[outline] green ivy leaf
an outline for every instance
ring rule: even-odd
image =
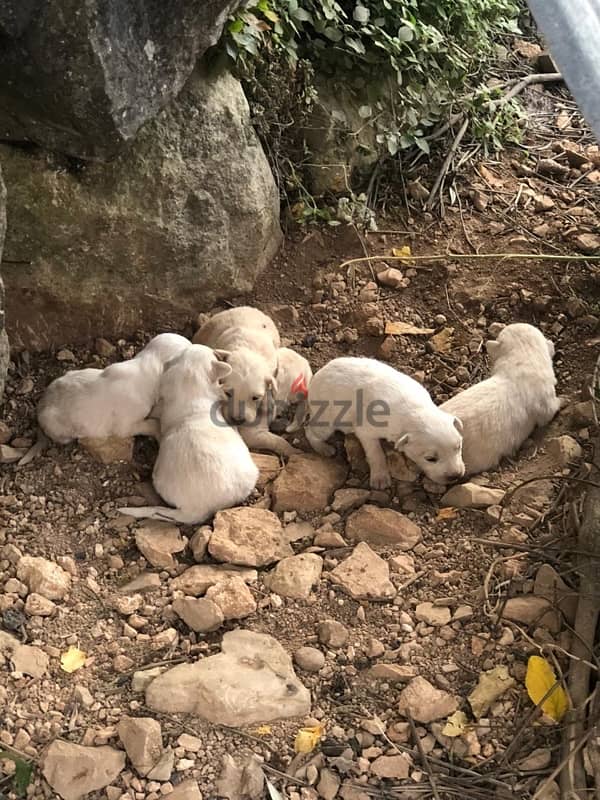
[[[358,22],[364,24],[368,22],[370,17],[369,9],[364,6],[358,3],[355,7],[353,14],[353,19]]]
[[[414,33],[411,27],[407,26],[403,26],[398,29],[397,35],[397,39],[402,42],[408,42],[412,41],[414,37]]]

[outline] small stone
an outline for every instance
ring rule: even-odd
[[[259,475],[256,486],[260,491],[269,483],[276,478],[282,469],[280,461],[277,456],[267,454],[251,453],[252,458],[259,471]]]
[[[400,512],[372,505],[364,505],[363,507],[351,514],[346,523],[346,536],[353,541],[365,542],[375,545],[392,545],[404,550],[412,549],[421,539],[421,528]]]
[[[341,623],[335,620],[327,620],[320,623],[318,627],[318,638],[321,643],[331,648],[338,649],[344,646],[348,639],[349,635],[348,629]]]
[[[385,331],[385,323],[382,317],[369,317],[365,322],[363,328],[365,335],[372,336],[382,336]]]
[[[535,195],[533,199],[534,201],[534,208],[536,212],[545,212],[550,210],[555,207],[555,202],[550,196],[546,195]]]
[[[174,567],[176,562],[172,554],[182,552],[185,548],[185,544],[177,527],[167,522],[150,520],[135,531],[135,539],[138,549],[152,566],[166,568]]]
[[[321,651],[312,647],[305,646],[298,649],[294,655],[294,660],[299,667],[305,671],[310,672],[318,672],[325,664],[325,657]]]
[[[117,595],[112,601],[112,607],[120,614],[124,616],[129,616],[140,609],[144,601],[141,595],[137,594],[132,595]]]
[[[366,655],[372,659],[381,657],[385,652],[385,645],[379,640],[375,638],[371,637],[368,641]]]
[[[271,573],[263,579],[270,590],[284,597],[299,599],[304,599],[308,598],[313,587],[318,585],[323,566],[323,558],[313,553],[304,553],[282,559]]]
[[[415,573],[415,564],[414,557],[407,553],[403,553],[389,558],[389,564],[392,570],[396,570],[396,571],[411,575]]]
[[[102,357],[108,357],[112,355],[116,351],[116,347],[104,338],[96,338],[95,345],[95,352]]]
[[[85,708],[89,708],[94,702],[94,697],[86,687],[80,684],[75,686],[73,694],[75,700],[79,703]]]
[[[543,564],[537,571],[534,584],[533,593],[536,596],[545,598],[556,608],[560,610],[570,625],[574,626],[578,603],[578,592],[567,585],[555,569],[550,564]]]
[[[344,512],[358,507],[364,504],[369,497],[370,491],[366,489],[354,488],[344,488],[336,491],[331,505],[333,512]]]
[[[505,494],[504,490],[491,488],[472,483],[466,483],[454,486],[444,494],[441,500],[441,505],[445,507],[468,508],[484,508],[488,506],[501,504]]]
[[[55,739],[46,750],[41,761],[41,771],[51,788],[65,800],[81,800],[84,796],[104,788],[120,774],[125,765],[125,753],[109,746],[93,747],[84,747],[76,744]]]
[[[321,768],[319,775],[319,780],[316,786],[316,790],[319,796],[325,800],[334,800],[339,790],[341,781],[338,775],[333,770],[326,768]]]
[[[394,288],[403,288],[404,284],[404,276],[402,272],[395,268],[390,268],[388,267],[377,274],[377,279],[382,285]]]
[[[121,587],[119,591],[123,594],[130,594],[151,592],[161,586],[160,578],[158,574],[149,572],[141,572],[138,576]]]
[[[394,450],[386,453],[388,468],[393,479],[401,482],[414,483],[419,476],[419,471],[415,464],[406,458],[403,453]]]
[[[257,580],[257,570],[240,568],[234,566],[199,564],[189,568],[171,582],[171,591],[181,591],[186,595],[195,596],[204,595],[208,588],[222,581],[228,577],[235,576],[241,577],[247,584]]]
[[[153,650],[169,649],[176,646],[179,638],[177,630],[173,628],[167,628],[157,634],[153,637],[151,645]]]
[[[370,678],[394,683],[398,682],[407,683],[416,677],[416,669],[409,665],[402,665],[381,663],[375,665],[369,669],[368,674]]]
[[[144,692],[148,685],[157,677],[164,672],[166,668],[161,666],[160,666],[149,669],[136,671],[133,675],[131,686],[133,692],[137,693]]]
[[[67,349],[62,349],[57,352],[56,357],[58,361],[63,362],[73,362],[76,360],[75,356],[71,350]]]
[[[253,566],[263,566],[294,554],[286,538],[280,521],[276,515],[269,510],[252,507],[241,507],[222,511],[216,514],[213,525],[213,531],[208,547],[210,554],[218,560],[240,565]]]
[[[381,756],[372,763],[370,768],[372,773],[380,778],[391,779],[407,779],[411,768],[411,762],[403,753],[401,755]]]
[[[273,484],[273,491],[274,511],[279,512],[290,510],[294,510],[302,514],[311,512],[322,511],[330,502],[335,490],[341,487],[345,481],[347,473],[347,467],[338,461],[311,454],[291,456],[286,465]]]
[[[29,616],[49,617],[55,612],[56,606],[52,601],[41,595],[36,593],[31,593],[27,598],[24,609],[26,614]]]
[[[552,605],[547,599],[533,595],[523,595],[517,597],[509,598],[506,602],[503,611],[503,617],[509,620],[529,625],[536,625],[548,628],[551,633],[558,633],[560,629],[560,615],[554,610]]]
[[[161,726],[155,719],[148,717],[132,717],[124,716],[117,725],[117,733],[133,766],[140,776],[145,777],[160,761],[163,751]]]
[[[548,452],[556,461],[559,466],[563,467],[567,466],[571,463],[579,460],[582,455],[582,448],[573,437],[566,435],[549,440],[547,447]]]
[[[326,548],[337,548],[346,547],[347,544],[343,537],[336,530],[325,530],[323,531],[318,531],[314,538],[313,543],[316,546]]]
[[[425,724],[448,716],[458,709],[458,701],[456,697],[435,687],[431,683],[421,676],[416,676],[401,693],[398,705],[398,711],[403,715],[405,711],[409,711],[414,720]]]
[[[163,782],[170,780],[173,769],[175,756],[173,751],[168,747],[163,753],[159,761],[150,771],[147,775],[148,780]]]
[[[17,565],[17,577],[27,585],[29,591],[41,595],[50,600],[60,600],[70,591],[71,581],[69,574],[56,564],[44,558],[38,557],[22,556]]]
[[[185,597],[177,598],[173,603],[173,609],[178,616],[194,631],[204,633],[218,629],[223,623],[225,618],[223,613],[219,606],[211,600],[206,598]]]
[[[249,756],[235,759],[232,755],[228,754],[223,757],[223,769],[215,783],[217,796],[231,800],[259,800],[265,797],[264,776],[261,763],[257,756],[253,754]]]
[[[198,737],[184,733],[179,736],[177,740],[177,744],[181,747],[183,747],[186,751],[196,753],[200,751],[203,747],[203,741]]]
[[[494,702],[504,694],[507,690],[515,685],[515,680],[509,674],[508,669],[504,664],[483,672],[479,676],[478,683],[474,690],[469,694],[468,699],[475,717],[477,720],[485,716]]]
[[[342,562],[329,573],[330,580],[341,587],[355,599],[367,598],[390,599],[395,596],[396,590],[389,578],[389,565],[371,549],[365,542],[360,542],[355,548],[352,554]]]
[[[585,254],[594,254],[600,250],[600,236],[590,233],[581,233],[574,238],[574,242],[578,250]]]
[[[11,439],[13,435],[12,429],[4,422],[0,420],[0,445],[7,444]]]
[[[49,658],[47,654],[38,647],[19,644],[14,650],[11,656],[11,660],[15,671],[36,678],[41,678],[47,671],[49,664]]]
[[[539,748],[534,750],[526,757],[517,763],[518,768],[523,771],[532,771],[545,770],[550,764],[552,759],[552,755],[550,750],[546,748]]]
[[[449,624],[451,620],[451,613],[449,607],[436,606],[430,602],[424,602],[417,605],[415,611],[415,615],[418,620],[434,627],[440,627]]]
[[[10,464],[18,461],[26,454],[27,450],[26,448],[22,448],[12,447],[6,444],[0,444],[0,464]]]
[[[211,601],[220,608],[225,620],[240,619],[249,616],[257,610],[257,604],[250,590],[242,578],[236,576],[232,576],[210,587],[206,593],[206,599]]]
[[[134,438],[107,437],[102,439],[96,438],[79,438],[80,445],[91,455],[93,459],[103,464],[109,464],[123,462],[131,462],[133,458],[133,454]]]
[[[452,617],[452,622],[465,621],[471,619],[473,616],[473,607],[466,605],[459,605],[456,609]]]
[[[202,526],[196,530],[190,540],[190,547],[194,560],[199,563],[203,561],[206,555],[209,541],[212,534],[211,528],[207,526]]]

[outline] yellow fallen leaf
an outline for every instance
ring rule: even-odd
[[[84,666],[87,657],[85,653],[74,646],[70,646],[67,651],[62,654],[60,662],[62,670],[68,673],[72,673]]]
[[[393,248],[392,251],[393,256],[398,257],[406,258],[410,258],[412,254],[410,245],[405,245],[399,248]]]
[[[458,511],[455,507],[446,507],[440,508],[436,516],[436,521],[449,520],[456,519],[459,515]]]
[[[296,753],[310,753],[318,744],[324,733],[325,729],[324,725],[319,725],[311,727],[301,728],[296,735],[294,747]]]
[[[443,353],[449,352],[451,348],[454,329],[455,328],[448,327],[444,328],[438,333],[431,337],[430,344],[434,352]]]
[[[442,730],[442,735],[453,738],[460,736],[465,733],[466,727],[468,721],[465,713],[461,711],[457,711],[447,718],[446,724]]]
[[[263,724],[256,729],[255,729],[254,733],[260,736],[265,736],[271,734],[272,730],[270,725]]]
[[[555,687],[541,705],[542,712],[559,723],[568,709],[568,699],[565,691],[557,680],[554,670],[547,660],[539,656],[530,656],[528,663],[525,684],[530,698],[534,704],[538,705],[553,686]]]
[[[492,704],[510,688],[515,684],[515,680],[510,675],[506,666],[498,666],[480,674],[477,686],[475,688],[467,698],[471,706],[474,716],[478,719],[484,716],[487,712]]]
[[[385,334],[390,335],[429,335],[434,333],[434,329],[417,327],[409,323],[389,321],[385,326]]]

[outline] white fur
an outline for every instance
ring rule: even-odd
[[[224,387],[228,400],[224,409],[225,415],[234,424],[250,423],[254,421],[268,391],[276,390],[277,352],[280,342],[279,334],[274,322],[262,312],[252,307],[244,306],[217,313],[196,332],[192,342],[205,345],[221,352],[220,357],[232,367],[231,374],[224,380]]]
[[[303,356],[288,348],[278,348],[277,353],[277,390],[273,393],[272,402],[268,399],[261,405],[254,423],[240,426],[239,431],[247,445],[252,449],[267,450],[286,456],[300,452],[286,441],[283,437],[271,432],[269,428],[272,422],[290,406],[297,405],[294,419],[286,428],[287,433],[299,430],[306,415],[306,398],[301,398],[292,388],[298,378],[303,378],[307,388],[312,378],[312,370],[309,363]]]
[[[129,437],[135,435],[158,435],[158,425],[156,420],[145,419],[150,415],[157,400],[159,383],[165,364],[191,345],[188,339],[176,334],[166,333],[155,337],[133,358],[125,362],[114,364],[102,370],[93,368],[70,371],[55,380],[49,385],[38,406],[38,420],[40,427],[47,436],[56,442],[63,444],[79,438]]]
[[[537,426],[546,425],[559,410],[560,402],[555,393],[556,380],[553,367],[554,346],[536,327],[518,322],[502,329],[496,341],[486,343],[491,363],[491,377],[457,394],[440,407],[444,410],[460,418],[463,424],[463,457],[467,474],[474,474],[497,466],[503,457],[513,455]]]
[[[218,511],[242,503],[253,490],[258,478],[258,470],[246,446],[238,433],[225,422],[220,410],[222,398],[222,383],[230,374],[230,367],[217,359],[213,351],[203,345],[193,345],[167,366],[160,384],[161,434],[160,448],[153,472],[153,483],[156,490],[173,508],[160,507],[120,508],[121,512],[138,518],[165,519],[186,524],[202,523]]]
[[[464,470],[461,454],[460,422],[451,415],[436,407],[426,389],[410,377],[377,360],[365,358],[344,357],[333,360],[315,374],[310,385],[308,400],[310,419],[306,429],[307,440],[315,450],[324,455],[333,455],[334,448],[324,443],[336,429],[347,433],[354,433],[362,444],[370,469],[371,487],[384,488],[390,485],[391,479],[385,455],[380,444],[381,438],[390,441],[411,460],[433,481],[443,483],[454,481],[462,477]],[[390,414],[381,413],[373,419],[383,425],[378,426],[367,419],[367,408],[375,403],[385,404]],[[362,392],[363,420],[360,420],[359,390]],[[342,403],[348,407],[343,420],[338,419],[343,410]]]

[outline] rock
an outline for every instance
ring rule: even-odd
[[[17,577],[27,585],[29,591],[40,595],[50,600],[59,600],[64,598],[71,588],[71,579],[68,573],[55,563],[41,557],[22,556],[17,565]]]
[[[206,598],[185,597],[177,598],[173,603],[173,609],[178,616],[194,631],[204,633],[218,629],[223,623],[225,618],[222,610],[214,601]]]
[[[36,678],[41,678],[47,671],[49,664],[49,658],[47,654],[38,647],[19,644],[14,650],[11,657],[14,671]]]
[[[483,508],[489,506],[500,504],[505,495],[505,491],[500,489],[495,489],[472,483],[467,483],[454,486],[445,493],[441,499],[441,504],[443,507],[470,508]]]
[[[515,680],[509,674],[508,669],[505,665],[501,665],[481,673],[479,677],[477,685],[467,698],[471,706],[474,715],[476,719],[486,716],[490,706],[510,688],[515,685]]]
[[[574,237],[574,243],[578,250],[583,253],[589,255],[594,254],[600,250],[600,236],[592,233],[580,233]]]
[[[257,604],[250,590],[242,578],[237,576],[232,576],[208,588],[205,599],[211,601],[221,610],[225,620],[240,619],[248,616],[257,610]]]
[[[113,355],[116,351],[116,347],[110,342],[104,338],[100,337],[95,340],[95,352],[102,357],[107,358]]]
[[[178,737],[177,742],[178,746],[183,747],[186,751],[195,753],[200,751],[203,747],[203,742],[201,738],[184,733]]]
[[[170,780],[174,765],[175,753],[168,747],[163,753],[159,761],[150,771],[147,775],[147,778],[152,781],[164,782]]]
[[[420,621],[435,627],[440,627],[449,624],[451,620],[451,612],[448,607],[436,606],[430,602],[424,602],[417,605],[415,611],[415,617]]]
[[[171,582],[171,591],[182,591],[185,595],[195,596],[204,595],[208,588],[231,576],[241,577],[247,584],[257,580],[257,570],[240,568],[233,566],[200,564],[189,568]]]
[[[0,464],[8,464],[15,463],[21,459],[26,453],[27,449],[23,448],[19,448],[4,444],[0,445]]]
[[[108,437],[106,438],[83,438],[79,439],[79,444],[91,455],[93,459],[103,464],[109,464],[123,462],[131,462],[133,459],[133,452],[134,438]]]
[[[524,771],[539,771],[544,770],[550,765],[552,758],[552,754],[550,750],[546,748],[538,748],[534,750],[526,757],[517,763],[519,770]]]
[[[196,562],[202,562],[204,559],[207,551],[208,545],[212,531],[209,526],[202,526],[196,530],[190,540],[190,547],[193,557]]]
[[[393,479],[403,482],[407,482],[414,483],[420,475],[419,470],[415,464],[409,460],[400,452],[393,450],[386,454],[388,468]]]
[[[299,667],[305,671],[310,672],[318,672],[325,664],[325,656],[321,651],[312,647],[306,646],[298,649],[294,654],[294,660]]]
[[[160,587],[161,583],[160,577],[156,573],[142,572],[136,577],[122,586],[121,586],[119,591],[124,594],[139,593],[143,594],[147,592],[151,592]]]
[[[182,328],[200,303],[208,309],[217,299],[247,293],[278,249],[282,237],[279,225],[279,194],[269,166],[251,122],[248,104],[240,84],[229,72],[212,70],[210,75],[198,67],[174,101],[140,131],[132,145],[107,164],[88,163],[82,173],[61,165],[44,153],[0,145],[0,157],[8,192],[8,213],[12,220],[6,247],[16,253],[26,252],[31,264],[3,265],[5,284],[11,295],[11,319],[13,346],[44,349],[69,341],[94,339],[100,329],[107,338],[120,338],[143,328],[150,318],[157,329]],[[36,295],[34,304],[27,298],[31,290]],[[213,0],[209,8],[215,9],[222,0]],[[29,325],[34,314],[38,324]]]
[[[375,553],[371,549],[366,543],[360,542],[355,548],[352,554],[329,573],[330,580],[341,587],[356,599],[366,598],[389,599],[395,597],[396,591],[389,578],[389,568],[387,563]]]
[[[144,692],[148,685],[157,677],[165,671],[165,667],[160,666],[149,669],[136,671],[132,677],[131,687],[133,692]]]
[[[548,564],[543,564],[537,571],[534,584],[533,593],[536,596],[545,598],[556,608],[560,610],[564,615],[567,621],[572,626],[574,625],[578,602],[578,592],[567,585],[553,567]]]
[[[237,761],[229,753],[223,757],[223,768],[219,777],[215,782],[217,796],[230,800],[261,800],[264,796],[264,775],[259,758],[254,753]]]
[[[84,686],[79,684],[75,686],[73,694],[75,700],[79,703],[85,708],[89,708],[94,702],[94,698],[90,691]]]
[[[203,800],[202,795],[199,789],[198,784],[195,780],[191,779],[179,783],[169,795],[170,800]]]
[[[404,712],[409,711],[414,720],[425,724],[448,716],[458,709],[458,699],[452,695],[435,687],[431,683],[421,676],[416,676],[401,693],[398,708],[399,713],[405,716]]]
[[[421,539],[421,528],[400,512],[372,505],[366,505],[350,515],[347,521],[345,532],[347,537],[354,542],[366,542],[373,545],[392,545],[402,550],[411,550]]]
[[[109,746],[86,747],[56,739],[49,746],[41,759],[41,771],[51,788],[65,800],[80,800],[89,793],[102,789],[113,781],[125,767],[125,753]]]
[[[259,475],[256,486],[260,491],[270,482],[276,478],[282,468],[278,457],[273,455],[256,453],[251,453],[252,458],[259,471]]]
[[[364,504],[369,497],[370,491],[366,489],[354,488],[344,488],[336,491],[331,506],[333,511],[342,513],[349,510],[356,508]]]
[[[182,552],[186,547],[178,528],[171,523],[159,521],[150,520],[135,531],[135,539],[137,548],[151,565],[155,567],[169,568],[175,566],[176,562],[172,554]]]
[[[324,800],[334,800],[339,790],[341,781],[338,775],[333,770],[326,768],[321,768],[319,775],[319,780],[316,786],[317,794]]]
[[[195,662],[178,665],[154,679],[146,689],[146,705],[153,710],[169,713],[183,713],[197,715],[217,724],[236,726],[265,723],[274,720],[307,715],[310,709],[310,693],[298,680],[293,670],[291,659],[276,640],[270,636],[241,629],[223,635],[221,653]]]
[[[393,683],[400,682],[406,683],[416,677],[416,672],[415,668],[409,665],[402,665],[381,663],[373,666],[368,672],[369,677],[375,679]]]
[[[338,649],[344,646],[348,639],[349,633],[348,629],[341,623],[335,620],[327,620],[320,623],[318,627],[318,638],[321,643],[331,648]]]
[[[394,288],[404,288],[405,280],[402,272],[395,268],[388,268],[377,273],[377,279],[382,285]]]
[[[143,597],[139,594],[132,595],[119,595],[113,598],[111,605],[118,613],[124,616],[128,616],[138,611],[141,607],[143,603]]]
[[[362,446],[356,436],[349,434],[344,437],[344,448],[346,453],[346,457],[352,471],[360,474],[368,472],[369,468]]]
[[[52,615],[56,608],[55,604],[52,601],[41,595],[36,593],[30,593],[27,598],[24,609],[26,614],[29,616],[34,616],[47,617]]]
[[[414,557],[406,553],[402,553],[389,559],[389,564],[392,570],[408,574],[414,574],[416,571]]]
[[[208,548],[211,555],[218,560],[246,566],[263,566],[274,562],[293,554],[280,521],[276,515],[269,510],[253,507],[241,507],[218,512],[215,516],[212,535],[210,539]]]
[[[5,328],[4,301],[4,285],[0,274],[0,401],[2,400],[9,361],[9,346],[8,337]],[[6,192],[1,169],[0,170],[0,265],[2,262],[2,257],[4,240],[6,231]]]
[[[343,537],[336,530],[322,530],[317,532],[314,538],[313,543],[315,546],[327,548],[335,548],[346,547],[347,544]]]
[[[294,510],[301,514],[323,510],[330,502],[334,492],[343,485],[347,474],[347,467],[338,461],[311,454],[292,455],[284,468],[273,483],[272,495],[274,503],[273,507],[276,512]]]
[[[271,573],[265,579],[265,583],[270,590],[284,597],[300,599],[308,598],[314,585],[318,585],[323,566],[323,558],[313,553],[303,553],[282,559]]]
[[[560,616],[553,608],[551,603],[545,598],[532,595],[523,595],[507,599],[502,615],[505,619],[529,625],[534,625],[545,627],[552,633],[558,633],[560,629]]]
[[[380,778],[393,779],[404,779],[408,778],[409,773],[411,766],[411,761],[403,754],[390,756],[381,756],[372,763],[370,768],[372,773]]]
[[[582,455],[582,448],[574,438],[568,435],[563,435],[548,441],[547,448],[548,453],[554,458],[559,466],[564,467],[580,459]]]
[[[145,777],[159,762],[163,754],[162,735],[161,726],[159,722],[149,717],[132,717],[124,716],[117,725],[117,733],[133,766],[140,776]]]

